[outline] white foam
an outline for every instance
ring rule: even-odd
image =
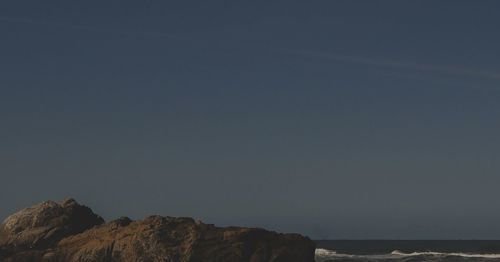
[[[318,256],[336,256],[341,255],[339,254],[335,251],[330,250],[326,249],[318,248],[315,250],[315,255]]]
[[[395,258],[396,256],[391,254],[369,255],[358,255],[339,253],[335,251],[326,249],[319,248],[315,250],[316,261],[319,262],[325,261],[329,259],[340,258],[363,258],[380,259],[384,259]]]

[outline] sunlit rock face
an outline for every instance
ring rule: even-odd
[[[85,206],[78,204],[74,199],[68,199],[59,203],[52,201],[47,201],[22,210],[6,218],[0,228],[0,244],[6,248],[17,250],[34,249],[41,249],[53,246],[65,237],[77,234],[93,227],[104,223],[104,220],[99,216],[93,213],[91,209]]]

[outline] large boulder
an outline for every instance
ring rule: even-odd
[[[307,238],[297,234],[282,234],[255,228],[249,228],[231,227],[223,228],[201,223],[190,218],[182,218],[151,216],[143,220],[133,221],[125,217],[94,227],[90,227],[78,234],[68,234],[62,239],[46,242],[51,244],[44,249],[26,249],[13,251],[7,246],[0,246],[0,251],[4,253],[2,261],[34,261],[57,262],[61,261],[80,262],[88,261],[107,262],[119,261],[150,262],[266,262],[314,262],[315,243]],[[10,223],[8,228],[18,227]],[[44,227],[42,222],[37,227]]]
[[[91,209],[85,206],[78,204],[74,199],[68,199],[59,203],[52,201],[47,201],[22,210],[6,218],[0,227],[0,245],[4,250],[8,249],[12,250],[41,249],[47,248],[55,245],[64,237],[80,233],[97,225],[104,223],[104,220],[99,216],[93,213]]]

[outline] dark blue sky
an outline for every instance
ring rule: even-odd
[[[139,218],[152,213],[177,216],[193,216],[218,225],[248,225],[306,234],[314,238],[500,238],[500,189],[500,21],[498,1],[267,1],[258,2],[168,1],[15,1],[0,2],[0,179],[0,218],[36,202],[73,196],[109,219],[123,215]]]

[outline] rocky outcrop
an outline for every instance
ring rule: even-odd
[[[68,199],[60,203],[52,201],[47,201],[22,210],[8,217],[0,227],[0,246],[13,251],[31,249],[41,249],[53,246],[65,237],[77,234],[95,226],[104,223],[103,219],[92,212],[90,208],[80,205],[74,199]]]
[[[314,261],[315,244],[309,239],[297,234],[281,234],[256,228],[248,228],[232,227],[222,228],[196,221],[190,218],[182,218],[151,216],[139,221],[133,221],[125,217],[105,223],[88,208],[77,204],[73,199],[59,204],[49,201],[21,211],[7,218],[0,228],[0,261],[43,261],[48,262],[71,261],[79,262],[88,261],[126,261],[207,262],[247,262],[310,262]]]

